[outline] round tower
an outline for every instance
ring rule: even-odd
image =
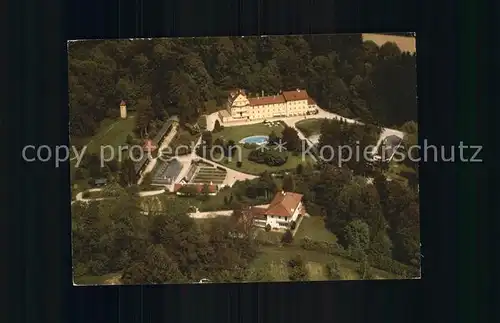
[[[120,104],[120,116],[122,119],[126,119],[127,118],[127,114],[126,103],[123,99]]]

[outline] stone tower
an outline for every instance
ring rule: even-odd
[[[122,119],[126,119],[127,117],[127,113],[126,102],[122,100],[120,104],[120,116]]]

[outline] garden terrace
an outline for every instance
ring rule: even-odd
[[[197,184],[201,183],[206,184],[212,183],[213,184],[222,184],[226,177],[228,171],[221,169],[213,167],[198,167],[198,170],[191,182]]]

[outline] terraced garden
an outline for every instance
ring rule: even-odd
[[[198,184],[203,183],[222,184],[224,181],[226,177],[227,173],[227,171],[222,169],[211,167],[199,167],[198,171],[192,181],[192,183]]]

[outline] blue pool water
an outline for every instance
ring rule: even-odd
[[[247,143],[251,144],[255,144],[259,145],[267,143],[269,137],[264,135],[259,135],[261,136],[252,136],[244,138],[240,140],[240,143],[244,144]]]

